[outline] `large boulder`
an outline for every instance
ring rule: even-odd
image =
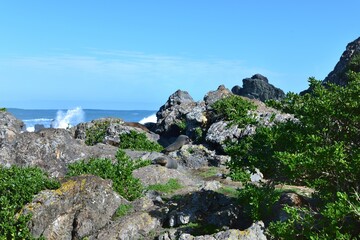
[[[348,65],[355,56],[358,58],[360,63],[360,37],[355,40],[347,45],[346,49],[341,56],[339,61],[334,68],[328,75],[324,80],[323,83],[334,83],[343,86],[347,84],[348,80],[346,73],[349,69],[358,72],[360,71],[360,65],[354,68],[356,69],[351,69],[352,67]]]
[[[26,132],[17,134],[14,144],[2,147],[0,164],[7,166],[13,165],[24,166],[37,166],[48,172],[51,177],[63,177],[67,171],[67,165],[76,161],[95,157],[102,158],[114,158],[117,148],[112,146],[98,145],[92,147],[86,146],[82,140],[74,139],[71,133],[64,129],[43,129],[38,132]]]
[[[193,108],[197,105],[189,94],[189,93],[185,91],[178,90],[170,96],[165,104],[161,106],[159,110],[156,114],[157,118],[157,122],[155,128],[156,133],[168,137],[172,137],[180,135],[181,131],[183,130],[181,126],[185,124],[186,120],[186,115],[191,112]]]
[[[131,122],[125,122],[121,119],[117,118],[99,118],[101,119],[96,119],[89,122],[81,123],[71,129],[76,139],[80,139],[85,140],[87,136],[88,131],[94,128],[98,128],[102,126],[106,126],[104,137],[102,143],[118,147],[120,144],[120,135],[124,134],[128,134],[132,131],[145,134],[149,140],[156,142],[160,138],[156,133],[151,132],[143,125],[139,123]]]
[[[251,99],[258,99],[264,102],[265,101],[271,99],[279,100],[285,97],[285,93],[280,89],[275,87],[271,84],[269,84],[268,79],[260,74],[256,74],[251,77],[252,78],[247,78],[243,79],[243,87],[237,86],[232,87],[232,91],[234,94],[250,98]]]
[[[206,104],[208,109],[211,109],[211,105],[217,101],[221,99],[229,96],[232,95],[232,92],[223,85],[220,85],[217,89],[216,91],[210,91],[204,96],[204,100]]]
[[[24,207],[22,214],[33,214],[29,223],[29,227],[32,234],[36,237],[44,236],[47,239],[81,239],[95,233],[106,226],[110,221],[120,204],[128,204],[128,201],[120,196],[112,190],[112,185],[111,181],[102,179],[98,177],[89,175],[69,178],[65,180],[59,189],[55,190],[44,190],[35,196],[33,201]]]
[[[5,111],[0,111],[0,164],[7,166],[10,166],[12,163],[12,159],[16,158],[15,157],[15,153],[13,150],[14,146],[16,145],[16,141],[18,136],[21,132],[24,127],[25,126],[23,122],[15,118],[12,114]]]

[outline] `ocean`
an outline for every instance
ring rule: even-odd
[[[28,109],[8,108],[7,111],[13,114],[17,118],[21,120],[25,123],[27,131],[34,131],[36,124],[43,125],[47,128],[53,127],[54,128],[66,128],[70,126],[74,126],[82,122],[89,122],[96,119],[107,117],[113,117],[120,118],[127,122],[138,122],[142,123],[149,122],[156,122],[156,110],[109,110],[87,109],[78,108],[70,109],[50,109],[46,110],[42,109]]]

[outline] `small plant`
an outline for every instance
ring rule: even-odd
[[[160,152],[164,149],[163,148],[160,144],[151,141],[146,137],[145,133],[141,133],[134,131],[130,131],[130,133],[120,135],[120,144],[119,148],[124,149],[138,150],[147,151],[153,151]]]
[[[98,143],[99,143],[103,142],[106,135],[106,132],[109,126],[110,126],[110,122],[108,121],[104,121],[102,122],[95,122],[94,125],[86,130],[86,136],[85,143],[88,145],[92,146]]]
[[[247,183],[244,188],[238,190],[238,197],[239,203],[243,208],[245,213],[248,217],[254,221],[262,220],[265,221],[270,219],[272,212],[273,205],[279,200],[280,196],[280,191],[277,190],[272,186],[268,184],[264,184],[260,186],[255,185],[250,183]]]
[[[231,95],[231,96],[221,99],[215,102],[212,106],[219,119],[223,119],[237,125],[241,128],[247,125],[251,124],[255,124],[256,122],[255,118],[249,115],[249,111],[258,108],[254,104],[246,100],[239,96],[235,95]]]
[[[217,192],[221,194],[225,195],[232,198],[236,198],[238,196],[239,192],[239,190],[233,187],[224,186],[222,187],[215,192]]]
[[[195,135],[195,142],[201,142],[204,138],[204,132],[201,127],[197,127],[196,129],[195,127],[195,133],[194,131]]]
[[[31,217],[30,215],[20,215],[16,218],[15,216],[25,204],[31,202],[34,195],[45,189],[55,189],[60,186],[59,182],[48,178],[44,172],[38,168],[28,167],[25,168],[14,166],[7,168],[0,166],[0,190],[1,194],[0,199],[0,239],[33,239],[29,230],[27,224]]]
[[[115,219],[118,218],[122,217],[128,214],[133,208],[134,207],[130,204],[121,204],[116,211],[113,218]]]
[[[0,108],[0,112],[4,112],[8,110],[5,108]]]
[[[176,122],[176,126],[179,128],[180,134],[185,134],[186,129],[187,127],[186,122],[185,120],[181,120],[183,121]]]
[[[179,183],[177,179],[169,179],[169,181],[165,184],[157,184],[151,185],[146,188],[149,190],[153,190],[158,191],[164,193],[172,193],[179,189],[181,189],[183,186]]]
[[[142,194],[143,187],[139,179],[134,178],[132,175],[132,171],[136,169],[150,164],[150,161],[145,160],[132,161],[120,148],[116,155],[117,162],[114,165],[110,159],[91,159],[89,162],[81,161],[71,164],[68,167],[69,171],[66,176],[75,176],[83,174],[91,174],[96,175],[105,179],[111,179],[113,182],[113,187],[115,191],[128,200],[132,201],[133,200],[139,198]]]

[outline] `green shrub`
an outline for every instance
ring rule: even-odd
[[[177,190],[182,188],[183,186],[179,183],[177,179],[169,179],[169,181],[165,184],[158,184],[150,185],[146,188],[149,190],[153,190],[165,193],[172,193]]]
[[[113,187],[115,191],[125,198],[131,201],[138,198],[142,195],[143,187],[139,179],[134,178],[132,175],[133,170],[150,164],[150,161],[146,161],[142,160],[134,161],[129,158],[123,151],[119,149],[116,155],[116,162],[114,165],[110,159],[91,159],[89,162],[81,161],[68,165],[68,170],[67,176],[75,176],[83,174],[93,174],[105,179],[111,179],[113,182]]]
[[[88,145],[92,146],[98,143],[99,143],[103,142],[106,135],[106,132],[110,125],[110,122],[108,121],[105,121],[101,122],[95,122],[94,125],[86,130],[86,136],[85,143]]]
[[[271,236],[277,239],[294,239],[294,235],[300,237],[303,239],[359,239],[360,233],[360,200],[358,194],[353,194],[349,196],[345,193],[337,192],[337,199],[333,202],[327,203],[324,208],[317,212],[304,208],[286,207],[285,210],[290,217],[284,222],[272,222],[269,226],[268,231]]]
[[[4,112],[8,110],[5,108],[0,108],[0,112]]]
[[[237,124],[240,128],[250,124],[255,124],[256,122],[255,118],[249,114],[249,110],[254,110],[257,108],[254,104],[247,100],[246,100],[239,96],[235,95],[231,95],[231,96],[221,99],[212,104],[212,107],[216,114],[218,118],[224,120],[229,121],[233,124]]]
[[[261,220],[268,221],[272,216],[273,207],[275,203],[279,200],[280,196],[280,191],[276,190],[272,185],[268,184],[263,184],[259,186],[250,183],[246,183],[244,187],[238,190],[238,199],[239,203],[243,208],[243,210],[247,217],[255,221]]]
[[[163,150],[163,147],[159,144],[155,142],[150,141],[146,136],[145,133],[141,133],[134,131],[130,131],[130,133],[126,134],[121,134],[120,137],[120,144],[119,148],[124,149],[138,150],[145,151],[154,151],[159,152]]]
[[[230,144],[226,150],[231,157],[229,165],[231,175],[235,175],[246,169],[259,168],[265,177],[277,182],[281,182],[306,185],[315,189],[313,197],[317,199],[316,211],[290,209],[290,219],[284,223],[273,223],[271,232],[280,239],[347,239],[357,235],[360,224],[359,214],[354,214],[359,208],[359,199],[353,196],[358,196],[360,187],[359,177],[360,173],[360,139],[360,73],[348,72],[349,82],[347,86],[343,87],[332,84],[322,85],[320,81],[310,79],[311,94],[300,95],[291,93],[287,94],[286,98],[280,102],[272,102],[273,106],[295,116],[298,121],[278,123],[272,128],[258,127],[255,134],[247,137],[239,142]],[[261,197],[252,197],[252,202],[248,206],[251,217],[257,219],[263,216],[256,211],[261,202]],[[261,189],[251,190],[249,196],[262,196]]]
[[[31,216],[20,215],[19,217],[15,217],[15,216],[25,204],[31,202],[33,198],[33,196],[42,190],[47,189],[54,189],[59,187],[61,185],[56,181],[52,180],[47,177],[45,173],[38,168],[25,167],[25,168],[14,166],[7,168],[0,166],[0,190],[1,194],[0,199],[0,239],[33,239],[27,226],[27,222],[30,220]]]

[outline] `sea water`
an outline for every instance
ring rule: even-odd
[[[156,122],[156,110],[110,110],[88,109],[83,109],[78,107],[73,109],[63,109],[59,110],[55,109],[50,109],[46,110],[42,109],[26,109],[8,108],[7,111],[13,114],[17,118],[23,121],[26,126],[26,131],[34,131],[36,124],[42,125],[46,128],[65,128],[69,127],[74,126],[82,122],[89,122],[93,120],[106,117],[110,117],[119,118],[127,122],[138,122],[142,123],[151,122]]]

